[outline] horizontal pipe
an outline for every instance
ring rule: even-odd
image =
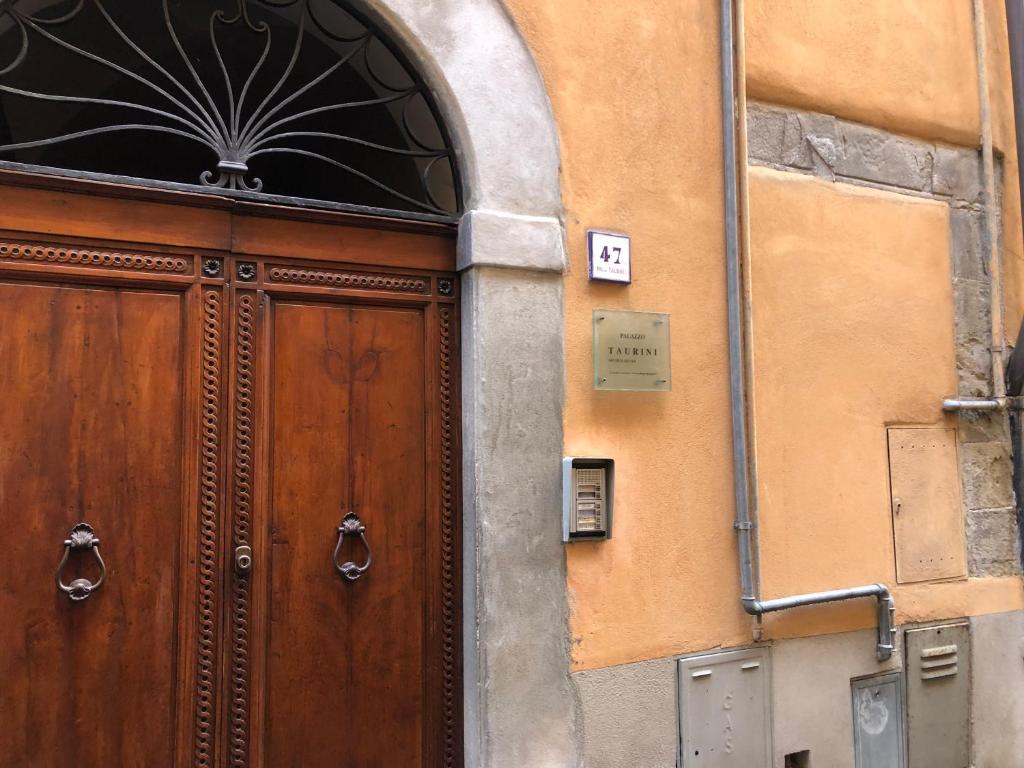
[[[803,594],[760,601],[752,600],[744,603],[747,612],[754,615],[791,609],[804,606],[869,597],[877,597],[890,598],[889,589],[880,583],[866,586]]]
[[[766,613],[787,610],[800,607],[872,597],[877,599],[877,623],[878,627],[876,653],[878,661],[885,661],[891,658],[893,653],[895,629],[894,622],[895,605],[889,589],[881,583],[858,587],[811,593],[761,601],[750,598],[743,598],[742,603],[745,611],[751,615],[760,616]]]
[[[963,411],[988,411],[1003,410],[1020,411],[1024,410],[1024,397],[1016,396],[1012,397],[988,398],[974,398],[958,399],[952,398],[943,400],[943,410],[948,412]]]
[[[975,410],[979,411],[1000,410],[1006,407],[1006,403],[996,399],[945,399],[943,402],[943,410],[949,412],[964,410]]]

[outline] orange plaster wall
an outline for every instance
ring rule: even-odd
[[[882,581],[892,587],[898,624],[1024,609],[1024,580],[1018,578],[963,579],[936,583],[897,585],[895,580],[885,427],[892,424],[956,426],[940,410],[941,400],[955,383],[947,208],[946,204],[757,167],[751,170],[751,210],[756,384],[754,393],[760,500],[762,593],[768,597]],[[869,628],[877,623],[872,600],[806,608],[764,617],[764,639],[803,637]]]
[[[896,621],[898,625],[931,621],[938,619],[964,617],[1024,610],[1024,581],[1019,577],[1002,577],[998,578],[977,578],[929,584],[895,585],[891,589],[896,608]],[[874,628],[876,624],[875,601],[864,600],[846,604],[835,604],[811,607],[770,615],[765,618],[765,639],[783,639]]]
[[[732,528],[732,479],[724,273],[724,225],[717,4],[701,0],[647,0],[641,13],[632,3],[594,3],[587,0],[510,0],[507,4],[527,38],[547,84],[560,130],[570,272],[566,276],[566,367],[565,451],[571,455],[613,456],[617,461],[615,535],[609,542],[567,546],[574,668],[596,667],[750,640],[750,622],[739,607],[737,566]],[[592,388],[592,309],[620,308],[671,312],[673,385],[671,393],[596,393]],[[586,228],[627,232],[632,238],[634,281],[632,287],[604,286],[587,281]]]
[[[828,113],[921,138],[972,147],[980,146],[981,123],[972,0],[869,0],[857,4],[855,14],[844,0],[746,0],[747,92],[754,99]],[[1007,340],[1014,343],[1024,310],[1024,237],[1022,233],[1009,59],[1004,0],[983,0],[986,29],[986,47],[994,146],[1004,155],[1003,237],[1005,266],[1004,295]]]
[[[899,132],[973,146],[979,144],[980,122],[971,0],[857,0],[745,0],[748,93],[753,98],[827,113]]]
[[[952,291],[949,258],[949,207],[944,203],[819,180],[808,176],[759,168],[751,169],[751,212],[756,441],[759,477],[762,591],[767,598],[896,579],[889,500],[886,426],[891,424],[956,426],[942,415],[941,400],[956,389]]]
[[[505,0],[546,81],[560,134],[569,271],[565,278],[566,353],[565,453],[613,457],[617,463],[615,534],[611,541],[566,546],[574,669],[585,669],[751,642],[751,620],[741,611],[734,536],[725,294],[718,27],[717,4],[701,0],[647,0],[642,6],[571,0]],[[794,175],[755,170],[752,181],[753,254],[758,266],[758,444],[764,482],[764,583],[767,596],[893,579],[893,554],[886,491],[885,422],[941,423],[938,403],[955,388],[947,210],[939,203],[838,186]],[[791,103],[887,127],[976,144],[979,129],[971,20],[968,0],[868,1],[861,12],[871,21],[848,22],[843,3],[747,0],[753,78],[793,85]],[[674,390],[658,394],[595,392],[592,388],[592,311],[600,307],[671,312]],[[951,616],[944,597],[969,591],[979,612],[1013,610],[1021,598],[998,580],[973,580],[957,586],[918,587],[901,615],[913,620]],[[627,232],[632,238],[635,283],[629,287],[593,285],[587,279],[586,228]],[[869,600],[861,605],[827,606],[766,619],[769,638],[833,632],[872,626],[874,612]],[[910,39],[893,48],[859,39],[873,32],[888,41],[898,25]],[[827,60],[842,74],[825,85],[815,85]],[[900,88],[904,70],[922,81],[912,93]],[[796,55],[771,48],[799,47],[809,65],[797,67]],[[787,102],[776,91],[757,93],[759,99]],[[794,410],[793,397],[820,402]],[[781,57],[776,74],[765,69],[770,57]],[[882,264],[894,269],[890,280],[880,279]],[[927,9],[928,28],[915,29]],[[786,330],[805,343],[786,341]],[[836,102],[821,96],[836,89]],[[915,315],[906,323],[899,309]]]

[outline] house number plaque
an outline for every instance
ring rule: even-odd
[[[670,315],[663,313],[640,312],[611,310],[593,310],[594,371],[594,389],[603,390],[668,391],[671,387]]]

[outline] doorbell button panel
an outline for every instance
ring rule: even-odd
[[[573,542],[610,539],[614,494],[614,460],[609,458],[565,457],[562,464],[563,512],[563,542]]]

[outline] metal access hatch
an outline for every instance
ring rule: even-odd
[[[906,652],[907,732],[910,768],[966,768],[970,765],[969,720],[970,670],[970,636],[968,623],[958,623],[906,631]]]
[[[680,765],[686,768],[748,768],[771,765],[771,731],[769,655],[767,649],[758,648],[699,656],[678,660],[678,677],[680,736]]]
[[[963,577],[967,571],[963,516],[960,491],[956,430],[943,428],[889,428],[888,433],[892,513],[895,547],[897,579],[902,583]]]
[[[854,731],[855,761],[856,768],[905,768],[904,714],[901,676],[898,672],[852,681],[851,686]]]

